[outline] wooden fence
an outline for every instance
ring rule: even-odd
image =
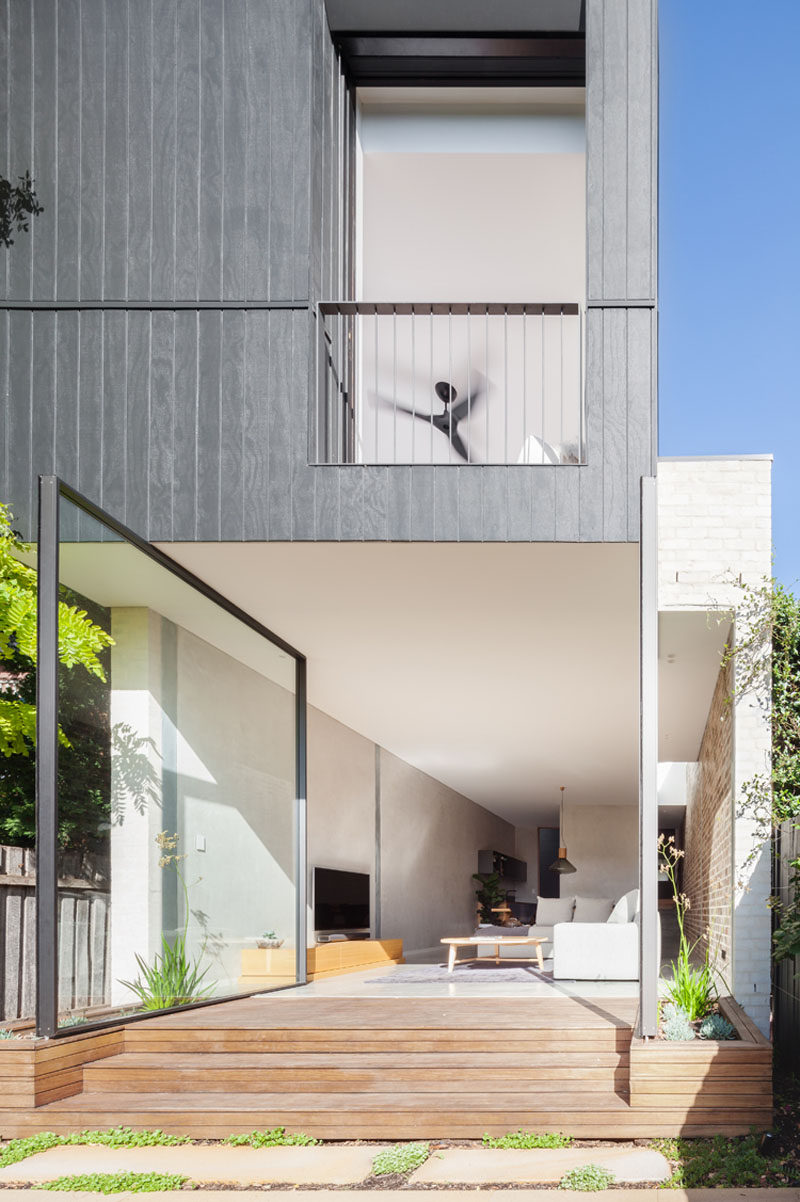
[[[62,1013],[102,1004],[109,998],[109,935],[110,903],[107,862],[98,857],[90,859],[77,853],[65,853],[61,859],[59,877],[59,1008]],[[34,1018],[35,1012],[35,854],[32,850],[0,845],[0,994],[3,1020]]]
[[[796,1069],[800,1068],[800,955],[774,964],[773,983],[774,1003],[773,1032],[775,1045],[781,1062]],[[777,830],[775,893],[785,902],[791,899],[792,893],[790,862],[800,858],[800,828],[793,822],[785,822]]]

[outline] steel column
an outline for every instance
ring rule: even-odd
[[[639,848],[640,929],[639,968],[640,990],[639,1035],[652,1038],[657,1030],[658,983],[660,968],[658,950],[658,814],[657,791],[658,737],[658,579],[657,490],[656,477],[641,478],[640,557],[640,743]]]
[[[295,849],[296,951],[296,978],[298,983],[303,984],[307,982],[307,906],[308,884],[307,857],[307,710],[306,659],[298,656],[295,663],[296,752]]]
[[[57,776],[58,770],[58,601],[59,579],[59,482],[56,476],[40,476],[39,482],[37,613],[36,744],[36,1002],[36,1032],[39,1037],[51,1036],[58,1026],[58,895],[57,872],[58,838]]]

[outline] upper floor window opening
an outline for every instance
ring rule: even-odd
[[[583,461],[582,316],[585,299],[585,97],[583,88],[383,88],[357,90],[354,311],[325,313],[333,379],[326,381],[331,400],[323,412],[323,438],[317,442],[318,461],[389,463],[578,463]]]

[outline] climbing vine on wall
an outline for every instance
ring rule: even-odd
[[[769,707],[772,727],[770,774],[757,774],[743,786],[739,810],[757,822],[762,843],[770,839],[774,828],[786,822],[800,824],[800,601],[786,588],[772,579],[757,588],[743,586],[741,603],[736,607],[737,645],[726,648],[723,665],[735,660],[736,695],[750,692]],[[791,884],[789,897],[770,899],[778,917],[778,925],[773,937],[773,955],[779,960],[800,954],[800,859],[789,863]]]

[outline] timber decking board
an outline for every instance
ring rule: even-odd
[[[631,1030],[638,1005],[634,999],[603,999],[599,1002],[568,999],[482,998],[425,999],[417,998],[306,998],[295,996],[268,998],[248,998],[229,1003],[153,1018],[146,1023],[149,1031],[206,1029],[241,1030],[250,1028],[295,1030],[304,1029],[436,1029],[472,1028],[485,1031],[498,1029],[564,1031],[574,1028],[613,1027]],[[133,1025],[127,1034],[136,1032]]]
[[[284,1126],[322,1138],[478,1138],[520,1127],[597,1138],[644,1138],[651,1135],[736,1134],[771,1123],[770,1046],[764,1043],[661,1045],[631,1038],[636,1004],[633,999],[501,998],[399,999],[282,997],[260,997],[148,1019],[112,1033],[50,1043],[23,1052],[0,1061],[9,1089],[1,1130],[7,1137],[48,1129],[60,1132],[121,1124],[214,1138],[259,1127]],[[15,1088],[10,1081],[15,1065],[23,1070]],[[96,1061],[86,1064],[94,1042]]]

